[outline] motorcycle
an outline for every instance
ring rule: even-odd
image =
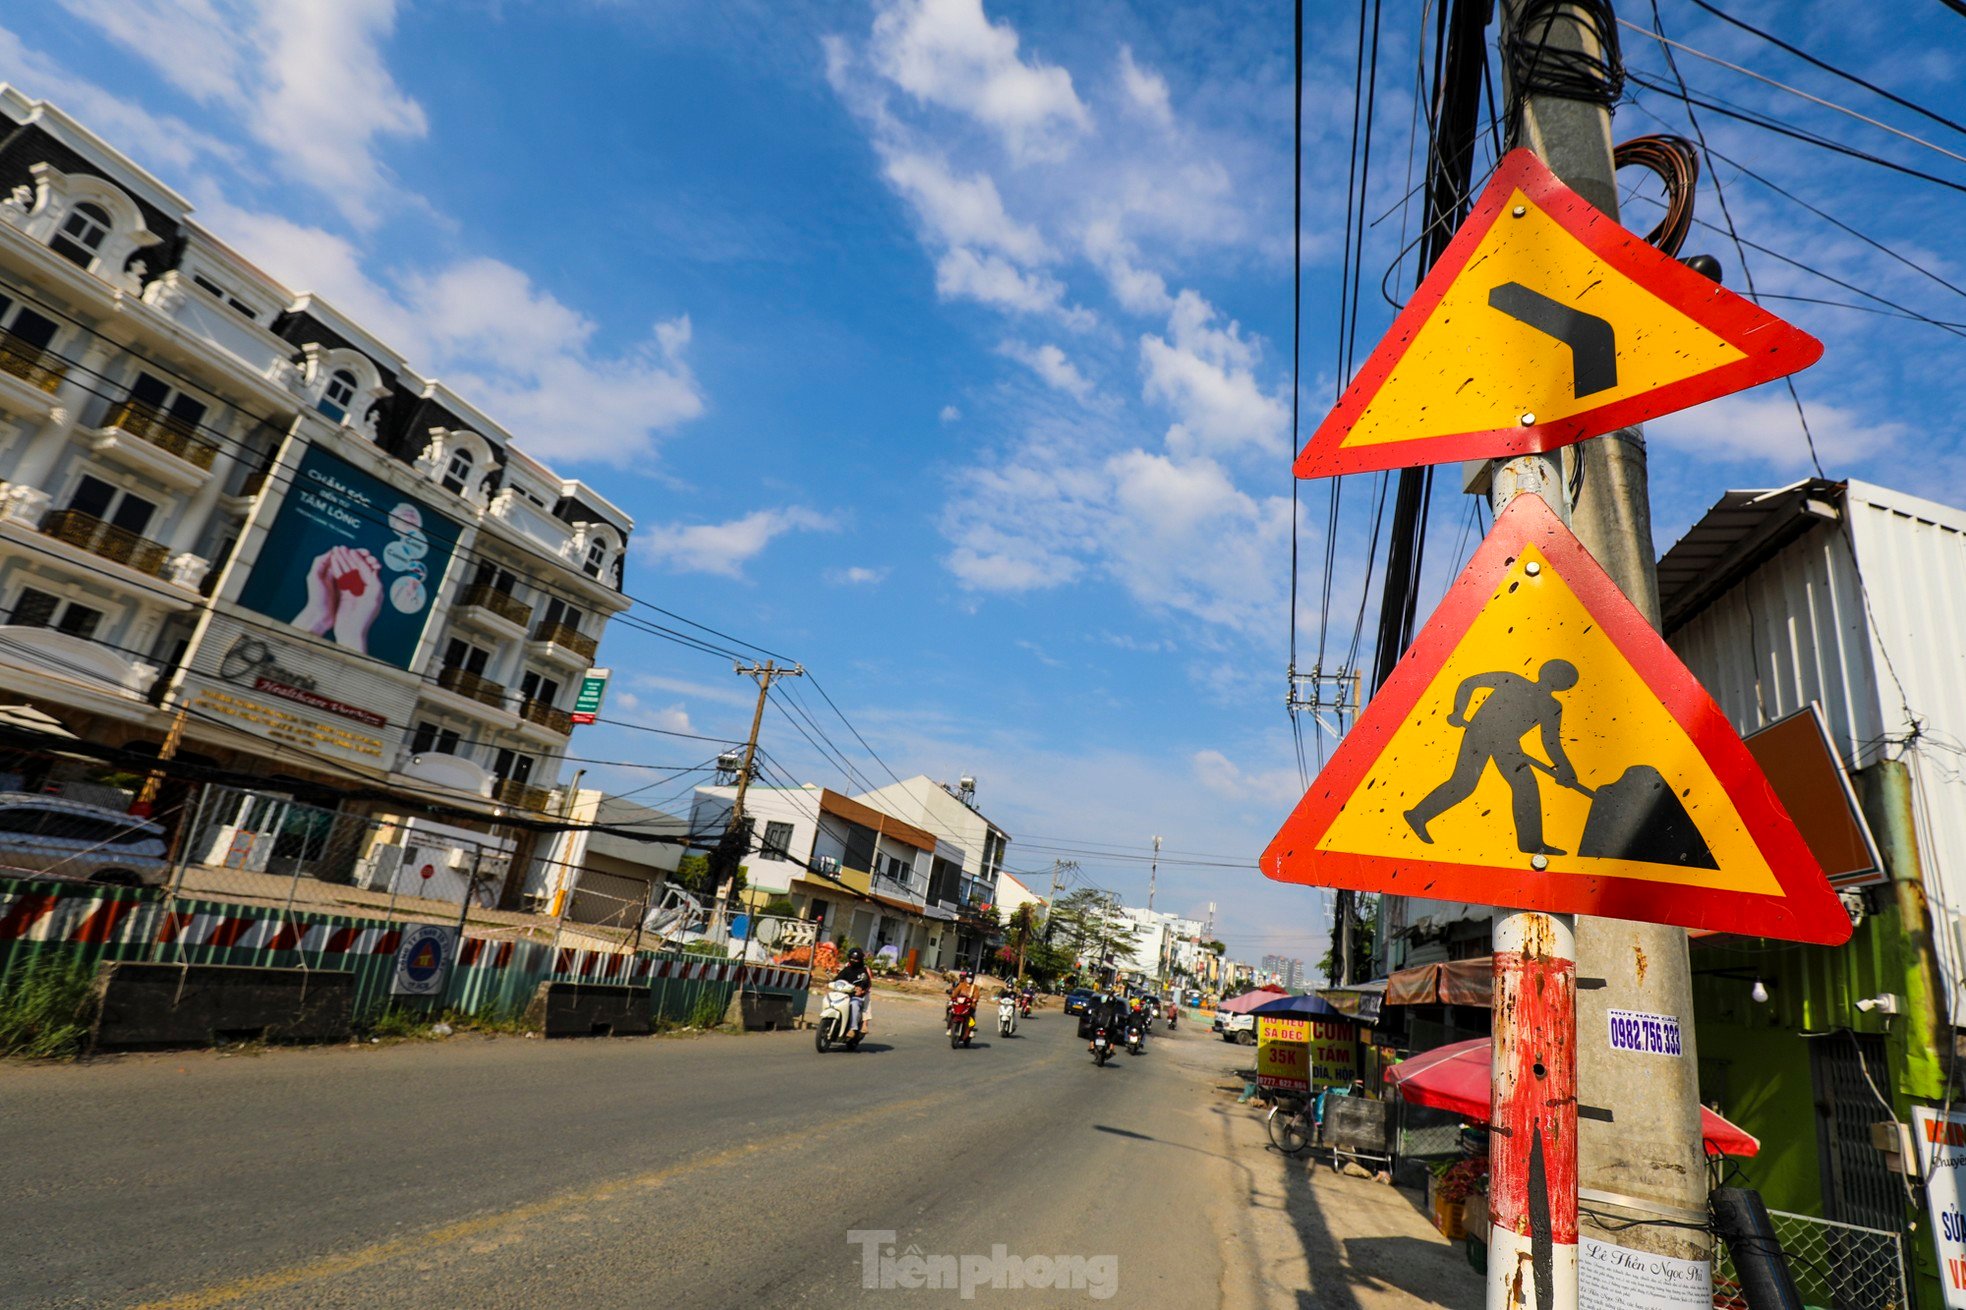
[[[998,1021],[1000,1035],[1006,1038],[1014,1036],[1018,1014],[1017,1004],[1014,997],[1007,992],[999,998]]]
[[[815,1042],[818,1053],[826,1053],[832,1045],[838,1044],[850,1051],[856,1049],[864,1035],[864,1031],[851,1030],[851,1005],[855,989],[851,983],[836,980],[829,984],[822,1000],[820,1017],[815,1029]],[[863,1003],[863,1023],[865,1011]]]
[[[1176,1030],[1178,1018],[1178,1008],[1170,1007],[1166,1020],[1168,1029],[1171,1033]]]
[[[1091,1048],[1096,1066],[1102,1067],[1111,1054],[1111,1041],[1106,1028],[1102,1025],[1094,1028],[1091,1043]]]
[[[952,1000],[950,1007],[950,1025],[949,1032],[952,1049],[969,1046],[975,1031],[975,1004],[971,997],[959,996]]]
[[[1142,1053],[1144,1045],[1140,1022],[1136,1019],[1129,1019],[1125,1031],[1125,1044],[1130,1054],[1137,1056]]]
[[[1028,989],[1021,994],[1018,1002],[1020,1014],[1025,1018],[1030,1017],[1034,1002],[1034,993]]]

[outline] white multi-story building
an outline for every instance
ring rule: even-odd
[[[178,729],[177,752],[328,797],[352,780],[527,812],[547,808],[571,731],[568,709],[608,619],[627,607],[620,571],[632,520],[590,486],[560,476],[516,448],[514,434],[318,297],[284,288],[193,221],[188,201],[58,109],[0,85],[0,696],[33,703],[87,742],[155,751]]]
[[[1039,898],[1003,868],[1010,837],[976,806],[975,778],[963,777],[953,787],[922,774],[861,795],[860,800],[919,825],[935,836],[940,846],[926,911],[932,922],[942,925],[936,956],[941,967],[986,959],[989,945],[987,910],[1007,916],[1020,904]]]

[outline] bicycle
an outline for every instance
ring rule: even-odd
[[[1286,1155],[1295,1156],[1309,1148],[1315,1135],[1315,1122],[1312,1115],[1313,1103],[1309,1097],[1289,1092],[1276,1092],[1271,1094],[1272,1106],[1266,1118],[1266,1129],[1272,1145]]]

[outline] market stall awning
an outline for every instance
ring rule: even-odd
[[[1407,1102],[1460,1115],[1471,1120],[1486,1122],[1490,1113],[1492,1044],[1490,1038],[1477,1038],[1426,1051],[1386,1070],[1385,1078]],[[1758,1154],[1758,1140],[1710,1109],[1702,1107],[1702,1137],[1708,1153],[1747,1157]]]
[[[1387,978],[1346,986],[1321,989],[1316,993],[1342,1015],[1362,1022],[1376,1024],[1380,1019],[1388,985]]]
[[[1384,1005],[1455,1004],[1488,1008],[1492,1001],[1492,957],[1483,956],[1478,958],[1421,965],[1393,973],[1386,982]]]

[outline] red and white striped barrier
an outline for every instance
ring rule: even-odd
[[[239,907],[167,911],[161,905],[99,895],[24,891],[0,893],[0,945],[14,941],[71,945],[154,944],[191,948],[297,951],[315,957],[391,956],[401,944],[402,927],[373,921],[334,923],[299,922],[276,910]],[[799,990],[809,976],[803,971],[704,958],[678,959],[566,948],[556,958],[554,976],[633,984],[660,980],[726,983],[740,980],[745,986],[770,990]],[[461,966],[503,970],[514,960],[515,942],[466,936],[460,958]]]

